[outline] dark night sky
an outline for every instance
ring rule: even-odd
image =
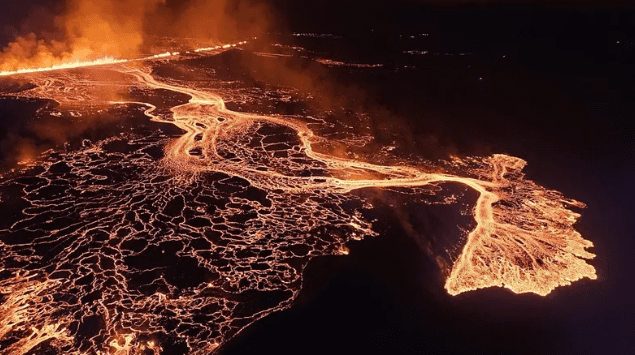
[[[356,244],[347,258],[326,258],[312,263],[307,272],[315,284],[302,294],[299,307],[265,318],[230,344],[226,354],[257,353],[383,353],[387,354],[452,353],[500,353],[518,347],[516,353],[590,353],[635,354],[635,193],[635,144],[633,119],[635,112],[635,5],[626,1],[495,2],[485,1],[468,2],[402,1],[398,7],[391,1],[312,1],[277,0],[273,2],[287,29],[299,32],[339,33],[348,36],[377,51],[392,51],[394,33],[432,33],[431,44],[442,50],[472,51],[480,55],[473,65],[481,70],[489,86],[476,88],[487,93],[469,100],[479,119],[465,119],[467,101],[449,101],[430,84],[412,82],[411,94],[402,99],[405,108],[442,111],[455,119],[443,119],[438,132],[447,133],[456,142],[468,141],[479,134],[478,142],[529,160],[528,175],[538,182],[588,204],[578,227],[582,235],[596,243],[594,265],[598,270],[598,280],[561,288],[548,297],[518,296],[502,290],[482,290],[451,299],[418,280],[426,275],[412,268],[433,268],[412,242],[395,230],[395,239],[380,238]],[[0,1],[0,43],[5,44],[35,6],[59,7],[59,1],[52,0]],[[419,104],[417,90],[428,90],[433,98]],[[396,103],[388,91],[378,94],[387,105]],[[507,62],[494,61],[505,54]],[[413,123],[413,131],[425,129]],[[443,321],[439,326],[434,321],[434,316]]]

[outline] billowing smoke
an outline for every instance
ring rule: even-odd
[[[23,68],[46,67],[67,62],[91,60],[104,57],[129,58],[137,56],[142,48],[153,48],[145,41],[153,36],[185,37],[217,42],[261,33],[271,21],[271,13],[264,4],[247,1],[209,0],[176,1],[172,0],[65,0],[63,13],[54,18],[53,31],[23,33],[4,48],[0,54],[0,71],[10,71]]]
[[[192,0],[186,1],[166,0],[164,6],[159,6],[149,19],[146,28],[146,34],[212,41],[216,41],[225,43],[245,39],[250,36],[258,36],[263,34],[275,23],[274,12],[264,1],[248,0]]]
[[[48,6],[35,6],[29,9],[29,17],[20,23],[3,24],[5,33],[10,33],[13,41],[0,50],[0,71],[12,71],[25,68],[42,68],[70,62],[94,60],[105,57],[130,58],[163,52],[172,48],[154,44],[162,37],[175,38],[178,45],[203,44],[215,45],[262,35],[274,21],[270,10],[261,2],[248,0],[52,0],[47,2]],[[6,129],[0,133],[0,171],[15,167],[18,161],[29,161],[37,157],[40,152],[78,139],[93,131],[98,131],[94,128],[109,123],[109,118],[93,117],[89,120],[56,118],[52,121],[22,119],[36,114],[31,111],[31,105],[7,101],[0,111],[0,121]],[[116,80],[111,72],[100,72],[92,75],[107,75],[108,79],[100,81],[110,85],[101,85],[91,95],[97,95],[105,101],[120,99]],[[0,78],[0,93],[18,92],[32,88],[28,79]],[[55,6],[50,5],[55,1],[59,1]]]
[[[163,3],[163,0],[100,0],[96,1],[78,0],[70,0],[69,12],[64,21],[65,30],[72,47],[73,53],[81,57],[106,54],[120,57],[134,55],[143,42],[143,27],[146,17],[158,4]]]
[[[143,43],[143,27],[146,15],[155,9],[164,0],[66,0],[65,13],[55,18],[55,32],[59,34],[60,39],[45,39],[34,33],[29,33],[19,37],[4,48],[0,57],[0,70],[12,70],[28,67],[44,67],[66,62],[80,60],[88,60],[106,56],[120,57],[134,55]]]

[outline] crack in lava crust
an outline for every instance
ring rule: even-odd
[[[314,143],[322,141],[301,119],[230,112],[220,96],[198,88],[156,80],[148,71],[121,66],[113,67],[142,86],[190,95],[189,102],[170,108],[172,116],[158,115],[156,105],[143,102],[111,101],[115,104],[145,105],[145,114],[153,120],[176,125],[186,132],[174,140],[160,133],[144,137],[131,134],[109,139],[75,152],[49,152],[44,161],[24,171],[1,177],[2,204],[15,203],[22,209],[18,217],[0,231],[0,303],[0,354],[54,351],[66,354],[160,354],[169,347],[180,347],[188,354],[208,354],[259,317],[289,307],[301,288],[303,269],[313,256],[347,253],[345,243],[350,239],[377,234],[359,212],[368,204],[360,197],[348,192],[361,188],[416,187],[449,182],[466,185],[480,194],[472,213],[477,224],[450,271],[445,287],[451,295],[484,287],[503,286],[517,293],[532,292],[543,295],[583,277],[596,278],[595,269],[584,260],[595,256],[584,249],[593,245],[572,228],[579,216],[568,208],[584,205],[523,178],[524,160],[504,155],[481,158],[454,159],[429,172],[431,167],[387,166],[329,156],[313,149]],[[127,143],[125,151],[113,151],[108,147],[123,140]],[[161,159],[152,152],[164,150]]]

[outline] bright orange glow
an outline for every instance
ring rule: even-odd
[[[26,74],[40,72],[44,72],[65,69],[83,68],[86,67],[103,65],[110,64],[124,63],[130,61],[123,59],[116,59],[108,57],[90,61],[75,61],[62,63],[53,65],[49,67],[35,68],[25,68],[19,69],[12,71],[0,71],[0,76],[9,76],[21,74]]]
[[[180,52],[167,52],[163,53],[136,59],[118,59],[111,57],[106,57],[94,60],[83,61],[79,60],[64,62],[45,67],[35,68],[23,68],[14,70],[0,71],[0,77],[5,76],[10,76],[24,74],[53,71],[57,70],[83,68],[90,67],[113,64],[118,64],[132,62],[164,58],[181,55]],[[238,45],[243,45],[247,43],[247,41],[241,41],[236,43],[195,49],[192,51],[197,53],[204,52],[213,51],[235,47]]]
[[[188,53],[169,52],[139,59],[67,63],[62,66],[6,72],[2,75],[28,75],[37,88],[19,93],[21,97],[49,98],[61,104],[50,113],[85,119],[97,110],[116,108],[130,116],[143,113],[153,121],[177,126],[183,133],[143,135],[125,133],[96,143],[88,142],[78,151],[49,152],[42,160],[31,162],[33,176],[24,179],[17,173],[0,178],[0,187],[19,186],[26,204],[22,218],[0,232],[5,239],[28,230],[33,243],[1,244],[3,263],[31,266],[28,278],[7,265],[8,278],[0,282],[0,294],[8,295],[0,307],[0,339],[13,339],[11,345],[0,352],[13,355],[26,354],[37,345],[46,343],[60,353],[77,354],[77,324],[91,319],[99,325],[100,337],[83,339],[85,347],[98,354],[161,354],[162,348],[156,334],[168,334],[187,346],[190,354],[209,354],[250,324],[272,312],[289,307],[301,288],[304,266],[316,255],[348,255],[346,242],[377,234],[359,210],[346,210],[345,201],[366,202],[350,193],[356,189],[416,188],[447,183],[460,183],[479,194],[471,213],[476,224],[448,274],[445,287],[450,295],[492,286],[504,287],[514,292],[544,294],[582,278],[596,279],[595,269],[585,261],[595,256],[585,249],[594,246],[573,228],[580,215],[568,208],[585,206],[523,178],[524,160],[501,154],[485,157],[459,158],[429,166],[419,163],[381,164],[347,156],[345,142],[369,140],[358,135],[344,142],[319,136],[319,123],[296,116],[266,115],[229,111],[222,95],[195,81],[164,78],[152,72],[154,62]],[[184,259],[201,275],[183,275],[172,271]],[[53,254],[46,267],[32,249],[36,246]],[[196,49],[188,54],[232,48],[245,42]],[[146,267],[145,259],[166,260],[166,265]],[[61,69],[100,66],[83,72]],[[108,145],[124,145],[119,151],[108,151]]]
[[[54,23],[58,39],[52,40],[47,40],[40,38],[33,33],[17,38],[0,52],[0,71],[16,71],[27,68],[50,67],[63,66],[67,63],[74,63],[98,61],[107,61],[111,58],[136,57],[139,53],[144,39],[143,26],[146,20],[146,16],[154,10],[164,0],[130,0],[126,1],[96,0],[89,1],[79,0],[66,0],[65,5],[65,13],[57,17]],[[97,56],[106,56],[106,59],[98,59]]]
[[[5,348],[0,348],[1,354],[14,355],[20,355],[27,352],[40,343],[52,339],[63,346],[72,342],[73,338],[68,335],[68,330],[61,324],[68,324],[69,320],[66,316],[56,320],[50,320],[46,323],[36,327],[31,325],[30,320],[37,316],[37,304],[45,299],[42,294],[48,287],[52,287],[55,282],[47,281],[42,283],[19,276],[14,280],[19,282],[0,287],[0,294],[9,296],[0,307],[0,339],[4,339],[9,334],[13,332],[25,332],[26,336]]]
[[[148,74],[135,70],[129,72],[150,87],[180,92],[192,96],[189,103],[172,109],[174,121],[168,121],[188,132],[169,146],[165,163],[182,171],[203,172],[221,171],[232,176],[240,176],[256,186],[266,189],[283,189],[298,193],[305,191],[322,190],[343,193],[362,188],[413,187],[442,182],[454,182],[469,186],[480,194],[473,213],[478,226],[470,234],[461,255],[455,263],[445,287],[452,295],[484,287],[503,286],[517,293],[533,292],[544,296],[557,287],[585,277],[596,279],[595,269],[583,260],[595,257],[584,249],[594,245],[585,239],[572,227],[580,215],[569,210],[567,206],[584,207],[580,202],[566,199],[557,192],[547,190],[523,178],[521,171],[526,162],[521,159],[499,154],[482,160],[471,159],[463,160],[456,158],[453,164],[478,178],[424,172],[414,167],[402,166],[383,166],[326,155],[313,150],[312,144],[320,139],[304,123],[286,118],[262,116],[238,113],[227,110],[222,99],[217,95],[192,88],[185,88],[159,82]],[[294,129],[302,143],[301,148],[308,157],[325,165],[336,177],[306,178],[292,177],[275,171],[265,172],[226,161],[218,152],[223,142],[244,134],[259,122],[266,122]],[[202,148],[203,155],[191,156],[190,151]],[[200,133],[204,138],[201,142],[193,138]],[[215,117],[225,117],[220,123]],[[385,178],[368,178],[368,176],[380,176]]]

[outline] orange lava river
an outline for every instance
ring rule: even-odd
[[[585,249],[594,246],[573,228],[580,215],[569,208],[585,206],[523,178],[524,160],[501,154],[488,157],[455,158],[434,168],[414,164],[381,165],[364,160],[328,154],[318,147],[328,145],[329,139],[320,136],[310,122],[300,117],[241,113],[228,110],[220,93],[188,82],[154,76],[150,65],[125,62],[83,71],[54,71],[24,75],[37,86],[19,96],[52,99],[60,104],[55,114],[89,115],[99,110],[134,110],[157,122],[176,126],[185,132],[179,136],[126,134],[88,145],[76,151],[47,152],[39,162],[0,178],[0,187],[20,195],[22,215],[0,232],[0,296],[0,354],[12,355],[43,352],[51,348],[61,354],[160,354],[168,342],[181,344],[188,354],[208,354],[253,322],[274,311],[288,308],[301,288],[303,267],[314,256],[347,253],[345,242],[377,234],[358,210],[346,208],[345,200],[365,201],[351,195],[354,190],[395,188],[416,189],[448,183],[460,184],[478,193],[477,201],[471,210],[475,225],[448,273],[445,288],[450,295],[495,286],[504,287],[516,293],[548,294],[555,288],[585,278],[596,279],[595,269],[585,261],[595,256]],[[133,87],[142,92],[176,94],[190,98],[173,106],[123,95],[104,95],[99,86],[105,79],[90,71],[108,70],[108,87]],[[126,149],[113,152],[110,147],[123,141]],[[148,152],[161,150],[158,160]],[[2,194],[2,204],[14,201]],[[194,270],[191,275],[178,269]]]

